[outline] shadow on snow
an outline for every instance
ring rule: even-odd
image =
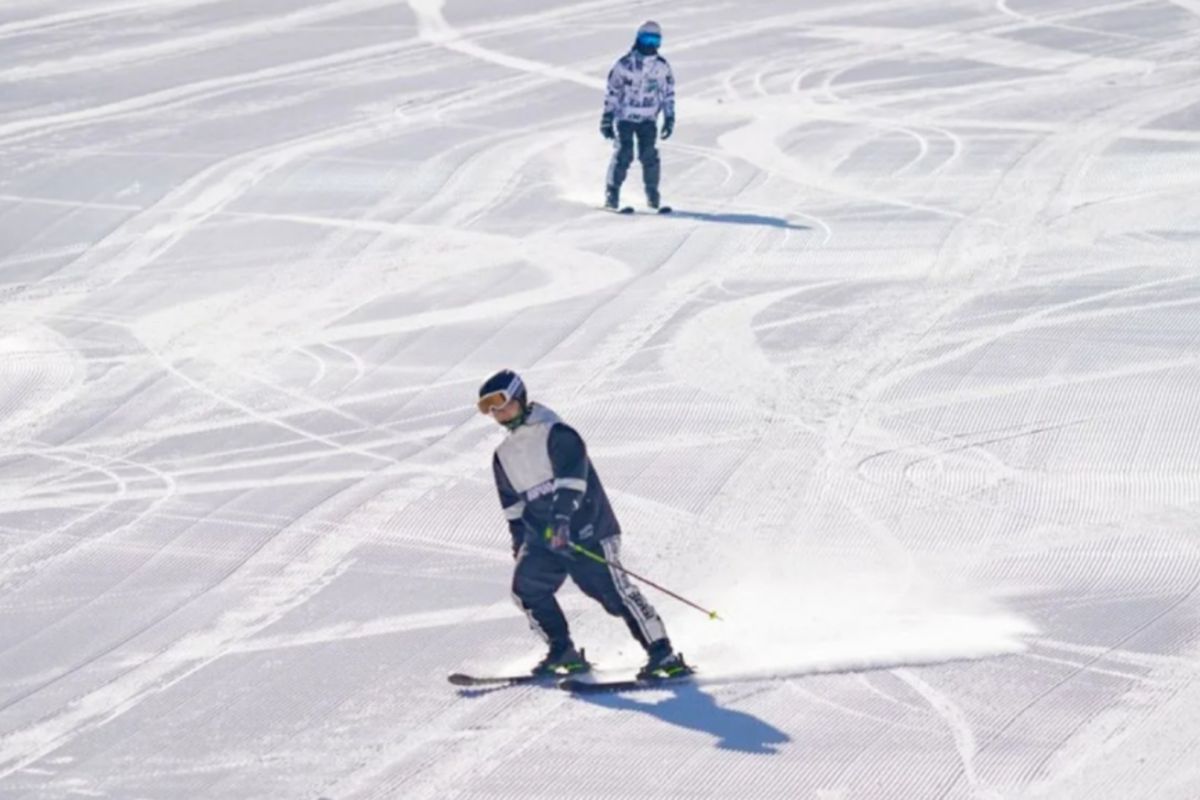
[[[688,219],[705,222],[741,225],[754,225],[772,227],[791,230],[812,230],[809,226],[792,223],[785,218],[745,213],[712,213],[675,209],[670,217]]]
[[[654,690],[654,694],[669,693],[670,697],[656,701],[638,699],[636,694],[582,694],[576,696],[579,700],[614,710],[635,711],[646,714],[672,725],[709,734],[717,739],[716,746],[721,749],[756,754],[777,754],[779,746],[792,740],[787,734],[751,714],[722,707],[695,683],[683,682]]]

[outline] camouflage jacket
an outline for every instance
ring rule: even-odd
[[[608,76],[604,107],[605,113],[612,113],[616,121],[630,121],[637,122],[656,119],[660,111],[667,117],[673,117],[675,113],[674,100],[675,90],[673,73],[668,62],[660,55],[644,55],[632,49],[615,63]]]

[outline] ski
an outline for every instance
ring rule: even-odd
[[[632,206],[624,206],[617,208],[606,206],[600,206],[601,210],[611,213],[625,215],[633,215],[639,212]],[[665,215],[673,213],[673,208],[669,206],[663,206],[656,209],[650,208],[645,213],[655,213],[661,215]]]
[[[575,670],[568,670],[565,665],[559,665],[557,669],[562,671],[546,672],[529,672],[520,674],[493,676],[477,676],[464,673],[452,673],[446,677],[451,684],[462,687],[501,687],[535,684],[554,686],[558,680],[576,675],[590,674],[593,665],[587,662],[584,649],[577,654],[580,663],[573,664]]]
[[[528,674],[505,676],[478,676],[462,673],[453,673],[448,676],[448,680],[451,684],[462,687],[511,686],[542,683],[551,685],[562,676],[555,675],[536,675]]]
[[[571,677],[560,679],[557,684],[560,689],[578,694],[590,694],[612,692],[619,692],[651,689],[683,683],[690,681],[694,678],[694,672],[681,675],[669,677],[646,678],[642,679],[637,678],[601,681],[593,681]]]

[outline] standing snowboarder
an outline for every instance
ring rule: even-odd
[[[621,188],[633,159],[634,139],[641,164],[647,202],[650,208],[663,210],[659,189],[660,161],[656,143],[658,114],[663,114],[662,139],[666,140],[672,135],[675,122],[674,76],[670,64],[657,52],[662,40],[661,28],[655,21],[647,21],[638,28],[633,48],[616,62],[609,73],[600,130],[605,139],[614,140],[614,150],[607,174],[605,208],[619,209]]]
[[[587,672],[591,667],[571,639],[568,623],[554,595],[569,575],[587,596],[597,600],[609,614],[621,617],[649,657],[638,678],[671,677],[691,672],[669,641],[661,618],[624,573],[612,565],[619,565],[620,527],[580,435],[544,405],[529,402],[523,380],[509,369],[489,377],[479,388],[478,408],[509,431],[492,458],[494,478],[511,536],[515,565],[512,583],[512,597],[528,618],[531,627],[550,645],[547,655],[531,671],[536,675],[558,675]],[[574,550],[580,546],[609,563],[601,563]]]

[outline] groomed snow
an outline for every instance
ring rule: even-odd
[[[233,798],[288,800],[608,798],[1197,800],[1200,781],[1200,0],[772,0],[692,2],[488,0],[6,0],[0,8],[0,796],[3,800]],[[700,681],[663,690],[579,698],[541,687],[457,692],[446,673],[523,670],[542,649],[509,599],[511,559],[489,465],[502,431],[472,408],[479,381],[507,365],[584,435],[622,521],[626,565],[720,613],[719,622],[648,589]],[[677,136],[662,145],[668,218],[598,213],[609,150],[597,131],[605,74],[645,18],[660,21],[680,94]],[[622,625],[570,587],[562,593],[578,641],[608,674],[622,674],[642,657]],[[636,163],[623,197],[641,204]]]

